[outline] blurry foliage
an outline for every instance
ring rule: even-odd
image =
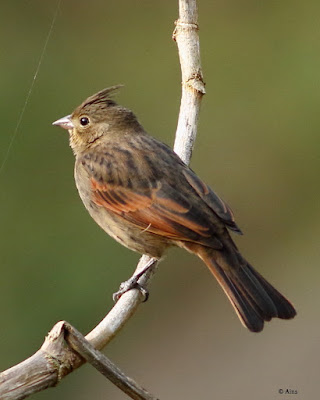
[[[251,335],[242,328],[220,291],[199,261],[179,250],[170,252],[153,282],[151,297],[107,351],[124,369],[161,398],[201,399],[228,398],[247,399],[247,394],[257,390],[261,399],[275,398],[280,387],[288,385],[299,390],[305,400],[314,398],[314,383],[310,368],[317,361],[311,349],[319,338],[319,319],[312,316],[319,302],[319,173],[320,169],[319,144],[319,1],[221,1],[201,0],[199,4],[201,49],[207,92],[203,102],[199,131],[192,166],[232,207],[246,236],[235,239],[248,258],[297,305],[299,316],[294,322],[274,322],[259,336]],[[176,47],[170,38],[178,13],[176,1],[98,1],[67,0],[63,2],[36,82],[7,162],[1,174],[0,209],[0,311],[1,315],[0,368],[4,369],[33,353],[40,345],[46,333],[58,319],[66,319],[85,333],[93,327],[112,305],[111,294],[133,271],[137,256],[108,238],[90,218],[78,197],[73,180],[73,158],[65,131],[51,126],[51,122],[69,113],[87,96],[104,87],[120,83],[126,84],[118,96],[119,102],[134,110],[147,130],[168,143],[173,143],[180,98],[180,73]],[[31,83],[55,10],[55,2],[2,0],[0,17],[1,109],[0,162],[4,158]],[[90,368],[85,367],[57,387],[33,397],[40,399],[126,398]],[[184,383],[192,380],[192,389]]]

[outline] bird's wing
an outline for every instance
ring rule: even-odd
[[[158,187],[144,190],[135,190],[118,186],[106,184],[101,184],[91,177],[93,197],[95,203],[118,215],[143,230],[178,241],[191,241],[210,244],[211,247],[218,248],[222,247],[220,241],[214,236],[209,224],[194,213],[191,206],[185,198],[175,190],[160,183]]]
[[[189,241],[204,244],[217,249],[221,248],[222,244],[216,236],[223,228],[223,224],[219,223],[219,218],[217,227],[213,227],[207,215],[203,214],[188,196],[182,193],[179,187],[174,187],[165,179],[156,180],[148,178],[147,171],[140,180],[133,174],[137,171],[126,169],[117,170],[117,163],[101,163],[100,158],[85,159],[81,162],[89,174],[91,182],[92,199],[98,206],[103,207],[107,210],[116,214],[142,230],[179,241]],[[199,197],[192,192],[192,196]]]

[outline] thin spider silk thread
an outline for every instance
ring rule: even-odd
[[[1,164],[0,170],[0,174],[1,174],[6,164],[14,142],[15,140],[20,126],[27,106],[37,78],[47,47],[50,38],[56,21],[62,0],[58,0],[54,15],[51,24],[42,50],[40,56],[31,84],[21,111],[15,128],[12,135],[7,149],[4,157]]]

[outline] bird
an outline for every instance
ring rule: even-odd
[[[259,332],[263,329],[265,321],[269,321],[273,318],[291,319],[297,314],[294,306],[259,273],[252,266],[241,254],[231,236],[231,232],[242,234],[228,205],[182,161],[172,149],[146,132],[132,111],[118,104],[114,99],[114,94],[119,90],[119,85],[99,91],[85,100],[70,114],[52,123],[69,131],[69,143],[75,157],[74,177],[77,189],[84,205],[95,222],[114,239],[131,250],[160,259],[169,247],[178,246],[197,256],[204,262],[218,282],[231,303],[242,324],[253,332]]]

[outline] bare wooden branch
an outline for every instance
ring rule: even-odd
[[[156,398],[141,387],[133,380],[129,378],[114,364],[104,355],[93,347],[83,336],[83,335],[65,321],[60,321],[55,325],[46,338],[44,343],[40,350],[30,358],[2,373],[0,379],[0,400],[22,399],[34,393],[56,385],[62,378],[87,361],[131,398],[137,400],[156,400]]]
[[[179,0],[179,19],[175,22],[176,26],[173,35],[173,39],[177,42],[179,53],[182,77],[182,93],[178,123],[174,147],[175,151],[186,164],[189,164],[191,157],[193,148],[197,133],[197,128],[200,105],[202,97],[205,93],[205,87],[202,73],[200,57],[200,48],[198,32],[198,19],[197,4],[195,0]]]
[[[127,322],[134,313],[143,299],[141,294],[137,289],[133,289],[123,295],[106,316],[85,338],[67,323],[63,321],[58,322],[50,332],[40,350],[28,359],[0,374],[0,400],[7,400],[23,399],[32,394],[58,384],[62,378],[87,361],[91,364],[116,384],[132,398],[150,400],[155,398],[128,378],[102,354],[98,351],[105,347]],[[197,9],[196,0],[179,0],[179,15],[173,35],[173,39],[177,42],[182,74],[182,95],[174,149],[184,162],[189,164],[197,132],[197,125],[201,100],[205,91],[200,61],[200,52],[198,32]],[[138,282],[143,286],[147,287],[157,267],[158,261],[143,254],[136,269],[135,275],[150,264],[151,266],[146,273],[142,275]]]
[[[65,338],[65,331],[66,321],[60,321],[52,328],[39,351],[29,358],[21,363],[5,371],[0,374],[0,400],[13,400],[25,398],[32,394],[50,387],[56,386],[60,381],[64,377],[74,370],[82,365],[87,357],[83,354],[79,352],[79,348],[74,348]],[[133,289],[123,295],[107,315],[85,338],[95,350],[100,350],[108,344],[135,311],[143,298],[139,290]],[[139,280],[140,284],[146,286],[154,271],[152,267]],[[147,400],[156,399],[148,393],[143,397],[140,392],[140,398],[134,394],[126,392],[132,399]],[[143,268],[151,259],[147,256],[142,256],[138,265],[137,270]],[[117,375],[112,381],[118,380],[118,386],[126,385],[125,381],[121,379],[121,376]],[[139,393],[140,388],[131,378],[127,378],[136,389],[137,393]],[[155,266],[157,260],[153,260]],[[86,360],[94,364],[92,360]]]

